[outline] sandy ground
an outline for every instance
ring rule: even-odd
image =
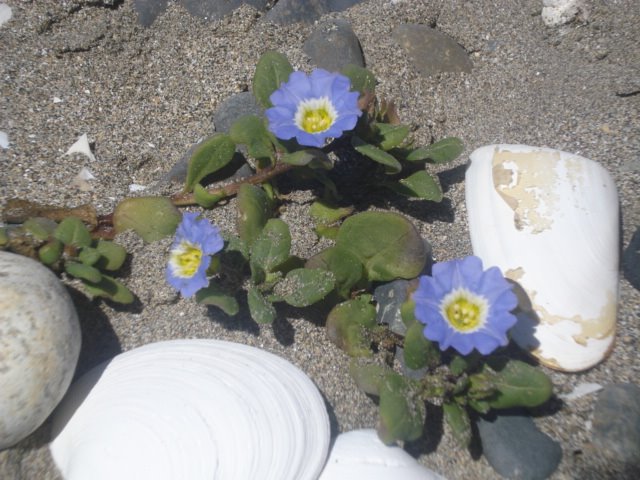
[[[464,201],[464,167],[469,153],[479,146],[494,143],[519,143],[557,148],[577,153],[602,163],[611,172],[619,190],[622,224],[621,248],[625,248],[640,223],[640,28],[640,4],[635,0],[589,0],[583,21],[561,27],[547,28],[540,19],[541,1],[370,0],[334,16],[348,19],[361,42],[367,64],[379,80],[378,93],[396,99],[402,120],[413,124],[418,141],[425,143],[446,136],[459,136],[467,146],[462,158],[439,174],[447,198],[440,204],[395,201],[379,206],[408,214],[433,245],[435,260],[446,260],[471,253]],[[281,27],[263,23],[253,9],[244,7],[222,21],[209,23],[193,17],[174,3],[148,30],[137,25],[131,0],[114,10],[84,2],[5,0],[13,10],[13,19],[0,28],[0,129],[9,135],[10,149],[0,150],[0,203],[15,196],[56,204],[75,205],[91,202],[104,214],[129,193],[129,184],[147,185],[146,194],[168,190],[155,184],[197,140],[213,131],[212,113],[227,96],[248,89],[259,54],[270,48],[285,53],[296,68],[312,68],[301,47],[313,26]],[[348,358],[326,339],[318,312],[282,309],[274,326],[258,327],[243,314],[234,319],[180,298],[164,283],[163,273],[169,241],[144,246],[130,235],[122,238],[133,254],[125,280],[140,300],[126,309],[86,299],[79,292],[72,292],[82,319],[84,342],[78,374],[119,352],[154,341],[177,338],[217,338],[247,343],[281,355],[303,369],[316,383],[329,402],[334,432],[376,425],[376,406],[355,387],[347,372]],[[537,426],[563,444],[563,461],[552,479],[623,478],[588,448],[595,395],[562,406],[559,401],[536,415]],[[640,378],[639,335],[640,293],[621,273],[617,344],[609,360],[583,374],[551,373],[557,392],[566,393],[582,382],[638,382]],[[389,35],[396,25],[409,22],[431,24],[455,38],[469,53],[474,65],[472,73],[422,78]],[[456,450],[449,432],[431,428],[428,441],[411,449],[421,462],[452,479],[496,479],[497,475],[482,456]],[[48,424],[15,449],[0,452],[0,478],[56,479],[46,446]],[[318,249],[306,218],[311,196],[306,192],[290,197],[282,216],[292,224],[296,253],[307,256]],[[95,163],[80,155],[62,155],[85,132],[94,143]],[[206,214],[224,229],[233,230],[234,202]],[[71,182],[83,166],[95,175],[90,191],[80,191]]]

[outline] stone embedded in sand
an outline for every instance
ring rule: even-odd
[[[616,321],[618,290],[619,208],[616,187],[610,175],[601,165],[582,157],[557,150],[519,145],[490,145],[478,149],[470,155],[471,162],[466,174],[466,200],[473,251],[481,258],[486,267],[498,266],[506,276],[520,285],[529,297],[530,309],[521,302],[518,323],[511,332],[518,345],[530,350],[544,365],[564,371],[579,371],[592,367],[606,357],[613,345]]]
[[[52,272],[34,260],[16,254],[0,251],[0,449],[8,448],[23,439],[43,423],[64,395],[71,381],[79,355],[81,339],[79,324],[74,306],[66,289]]]
[[[4,3],[0,3],[0,26],[9,21],[12,17],[12,10],[10,6]]]
[[[559,26],[573,21],[583,8],[584,0],[543,0],[543,6],[541,14],[541,17],[546,26]]]
[[[317,67],[336,72],[341,71],[345,66],[350,64],[363,67],[365,63],[360,43],[349,22],[342,19],[334,19],[318,25],[311,34],[304,42],[303,49]]]

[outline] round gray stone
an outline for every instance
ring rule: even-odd
[[[319,25],[311,34],[304,43],[303,50],[310,58],[316,66],[331,71],[341,71],[344,66],[351,64],[364,67],[364,60],[362,50],[358,39],[349,22],[342,19],[336,19]]]
[[[0,450],[14,445],[38,428],[46,419],[64,395],[72,379],[80,351],[81,335],[77,313],[67,290],[51,271],[34,260],[12,253],[0,251]]]

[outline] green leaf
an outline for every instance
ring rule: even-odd
[[[409,161],[421,161],[428,160],[432,163],[440,164],[449,162],[454,160],[461,154],[464,149],[464,145],[460,139],[453,137],[440,140],[429,146],[419,148],[411,152],[406,158]]]
[[[392,155],[370,144],[368,144],[358,137],[354,136],[352,138],[352,145],[355,149],[355,150],[376,162],[385,166],[385,172],[388,174],[394,174],[399,173],[402,169],[400,162]]]
[[[87,265],[92,266],[99,260],[101,255],[99,251],[95,248],[89,247],[85,247],[79,252],[78,258],[83,264]]]
[[[311,166],[311,163],[314,162],[318,165],[324,165],[327,163],[331,164],[326,154],[318,149],[305,149],[283,155],[280,159],[281,162],[297,166],[303,166],[307,165]]]
[[[38,255],[41,262],[46,265],[52,265],[60,259],[62,255],[63,251],[63,243],[56,239],[52,239],[40,247],[38,251]]]
[[[415,440],[421,436],[426,416],[426,408],[424,402],[418,394],[417,390],[410,380],[394,372],[389,372],[379,384],[380,401],[379,405],[380,419],[377,431],[380,438],[385,444],[391,444],[398,440],[409,441]]]
[[[9,244],[9,237],[8,228],[4,227],[0,227],[0,248],[2,248]]]
[[[104,270],[113,271],[118,270],[123,264],[127,255],[125,248],[120,245],[110,241],[100,239],[96,246],[96,250],[100,253],[101,257],[96,264],[97,267]]]
[[[373,93],[375,91],[376,79],[374,75],[367,69],[353,64],[348,64],[342,68],[342,73],[350,79],[352,90],[361,93],[368,91]]]
[[[347,250],[333,246],[326,249],[310,259],[308,266],[312,268],[313,264],[320,268],[330,271],[334,274],[336,291],[342,298],[348,298],[352,288],[364,277],[364,268],[360,260],[354,254]]]
[[[233,296],[227,295],[223,292],[220,289],[217,285],[210,284],[209,286],[198,291],[195,297],[197,303],[215,306],[219,308],[229,316],[235,316],[239,310],[239,306],[237,301]]]
[[[320,237],[328,238],[329,239],[334,240],[337,238],[338,230],[339,230],[338,226],[317,225],[314,229],[315,233]]]
[[[293,69],[286,56],[276,51],[267,51],[262,56],[257,64],[253,80],[253,92],[256,99],[262,107],[267,108],[272,106],[269,98],[272,93],[281,86],[282,83],[287,81]]]
[[[333,290],[335,284],[334,275],[330,272],[319,269],[298,268],[288,272],[284,280],[277,284],[274,290],[275,294],[281,296],[285,302],[295,307],[305,307],[313,304],[323,299],[327,294]]]
[[[256,263],[267,272],[272,272],[289,258],[289,254],[291,247],[291,237],[288,225],[280,219],[269,219],[251,247],[251,260]]]
[[[93,267],[85,264],[68,261],[69,262],[65,262],[64,268],[67,273],[72,276],[81,279],[86,280],[92,283],[98,283],[101,281],[102,275],[100,271]]]
[[[473,351],[471,354],[464,356],[456,354],[450,362],[449,364],[449,368],[452,374],[456,376],[462,375],[464,372],[468,373],[472,371],[476,368],[483,357],[477,352]]]
[[[231,161],[235,152],[235,144],[229,136],[224,134],[216,134],[208,138],[198,145],[190,158],[187,173],[184,190],[188,192],[192,191],[196,183],[200,182],[203,178],[221,169]]]
[[[318,200],[311,205],[309,213],[316,223],[327,225],[331,225],[352,214],[354,210],[353,206],[345,207],[339,207],[331,205],[324,201]]]
[[[174,234],[182,216],[168,197],[136,197],[125,199],[118,204],[113,215],[113,222],[116,233],[121,233],[132,228],[145,242],[152,242]]]
[[[552,383],[545,373],[537,368],[520,361],[514,360],[508,360],[503,368],[497,372],[493,381],[497,391],[496,395],[488,400],[491,407],[498,409],[517,407],[536,407],[546,402],[551,396],[553,392],[553,387]]]
[[[240,238],[250,246],[251,246],[260,233],[267,222],[270,212],[270,203],[265,192],[262,188],[248,184],[244,184],[240,186],[237,197],[238,212],[237,223],[237,228]]]
[[[48,240],[55,230],[58,224],[53,220],[43,217],[33,217],[26,220],[23,224],[24,229],[40,241],[44,241]]]
[[[371,362],[371,361],[361,357],[352,358],[349,367],[349,372],[359,389],[368,394],[379,396],[380,385],[385,376],[392,371],[390,367]]]
[[[423,170],[411,174],[409,177],[399,180],[398,184],[388,183],[384,185],[401,194],[410,197],[415,197],[436,202],[440,202],[443,198],[443,194],[440,186],[434,178],[430,174]]]
[[[265,299],[261,293],[255,286],[251,285],[248,289],[247,300],[251,316],[257,323],[266,324],[274,323],[276,313],[275,309],[271,303]]]
[[[471,442],[472,436],[471,423],[466,409],[460,405],[454,402],[445,402],[443,405],[443,413],[444,419],[451,429],[453,435],[459,446],[463,448],[467,448]]]
[[[409,133],[409,126],[400,124],[395,125],[384,123],[376,123],[375,125],[379,133],[382,138],[379,142],[379,147],[386,151],[398,146],[403,142]]]
[[[66,245],[72,245],[76,247],[85,247],[91,245],[91,237],[89,231],[81,220],[75,217],[67,217],[61,221],[54,231],[53,236]]]
[[[210,194],[205,187],[198,183],[196,183],[193,190],[194,196],[196,203],[204,208],[209,209],[213,207],[221,200],[226,196],[223,194]]]
[[[423,333],[424,325],[419,322],[415,322],[407,331],[404,341],[404,358],[406,366],[413,370],[417,370],[426,366],[430,366],[434,367],[440,364],[440,349],[430,341],[425,338]]]
[[[99,297],[104,297],[121,304],[131,304],[134,300],[134,296],[127,287],[117,280],[104,274],[99,282],[95,283],[84,281],[83,282],[85,288],[92,296]]]
[[[372,356],[369,342],[366,337],[366,329],[370,329],[376,326],[376,312],[375,308],[371,303],[372,295],[362,295],[354,299],[335,305],[329,314],[326,323],[327,335],[337,346],[353,357],[368,357]]]
[[[346,218],[340,229],[336,241],[336,246],[348,250],[356,256],[364,266],[369,281],[389,281],[399,278],[412,279],[419,275],[423,268],[427,259],[427,250],[425,244],[413,224],[400,214],[385,212],[365,212]]]
[[[229,132],[231,139],[237,144],[243,144],[247,145],[247,151],[250,156],[256,159],[273,159],[275,155],[274,144],[274,137],[268,130],[264,119],[255,115],[246,115],[241,117],[235,122],[232,125]]]

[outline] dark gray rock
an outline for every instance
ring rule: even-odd
[[[629,243],[623,253],[622,260],[622,264],[625,277],[636,289],[640,290],[640,227],[637,227]]]
[[[156,18],[166,10],[168,2],[168,0],[134,0],[133,6],[138,16],[138,23],[143,26],[147,27],[153,24]]]
[[[253,7],[260,11],[265,11],[269,1],[267,0],[179,0],[180,4],[185,7],[190,14],[208,20],[218,20],[234,10],[245,4]]]
[[[490,464],[500,475],[513,480],[542,480],[547,478],[555,471],[559,464],[562,456],[561,445],[539,430],[531,418],[521,411],[513,414],[500,414],[491,419],[480,419],[477,424],[484,454]]]
[[[377,322],[383,324],[388,324],[391,331],[400,335],[405,336],[407,328],[402,320],[400,308],[407,298],[407,292],[409,285],[409,281],[401,279],[400,279],[378,286],[374,291],[374,298],[377,303]]]
[[[228,132],[232,124],[239,118],[245,115],[252,114],[260,116],[263,114],[263,109],[258,105],[252,92],[241,92],[228,98],[221,103],[216,110],[213,116],[214,125],[217,132]]]
[[[451,38],[436,29],[420,24],[404,24],[396,27],[392,34],[393,39],[403,48],[417,70],[424,76],[430,76],[444,72],[470,72],[472,68],[472,63],[464,49]]]
[[[360,0],[279,0],[273,8],[265,15],[264,20],[280,25],[296,23],[312,23],[326,13],[343,11],[363,1]]]
[[[624,464],[626,468],[640,472],[640,387],[633,384],[617,384],[606,386],[599,394],[595,406],[592,424],[592,444],[601,455],[615,462]]]
[[[345,65],[352,64],[363,67],[365,66],[362,50],[358,39],[348,21],[341,19],[337,19],[319,25],[311,34],[304,43],[303,48],[304,52],[308,55],[316,66],[331,71],[340,71]]]

